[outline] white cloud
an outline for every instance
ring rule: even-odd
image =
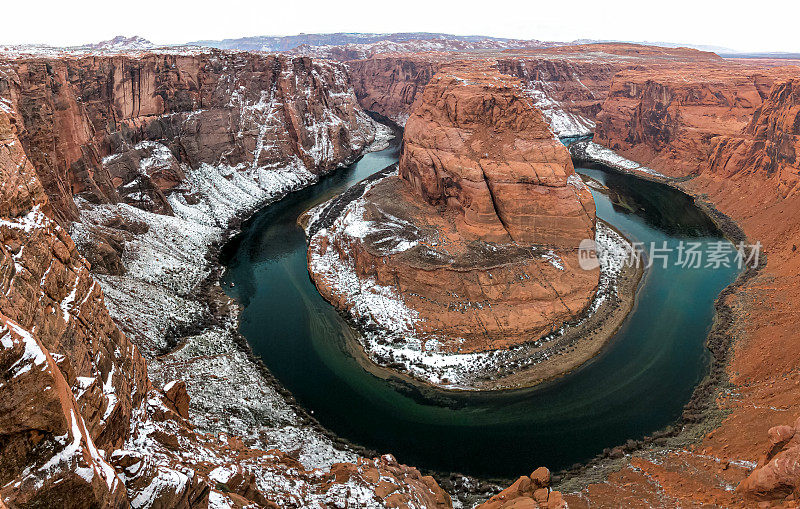
[[[4,25],[0,43],[44,43],[66,45],[94,42],[121,34],[143,36],[157,43],[176,43],[199,39],[233,38],[242,36],[351,31],[372,32],[422,31],[489,35],[550,40],[572,40],[578,38],[667,41],[724,46],[753,51],[800,51],[800,39],[796,34],[796,24],[800,14],[800,3],[793,1],[764,1],[746,8],[722,1],[676,0],[668,2],[575,0],[568,2],[538,2],[527,0],[499,2],[410,0],[401,2],[307,0],[283,1],[231,0],[227,2],[142,0],[137,2],[39,0],[35,2],[9,0],[3,8]]]

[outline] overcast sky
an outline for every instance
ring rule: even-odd
[[[108,39],[116,35],[140,35],[158,44],[178,43],[201,39],[217,39],[259,35],[291,35],[299,33],[344,32],[396,32],[421,31],[561,41],[567,41],[579,38],[674,42],[723,46],[746,51],[800,51],[800,2],[772,0],[753,2],[686,0],[624,2],[619,0],[521,1],[444,2],[435,0],[367,1],[298,0],[264,1],[247,0],[205,1],[143,0],[128,2],[101,0],[4,0],[0,44],[41,43],[56,45],[74,45]]]

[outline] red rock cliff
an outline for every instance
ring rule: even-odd
[[[412,114],[407,123],[400,163],[400,174],[428,204],[458,210],[463,214],[458,224],[475,237],[487,241],[545,245],[575,249],[582,239],[593,238],[594,206],[589,193],[577,193],[568,181],[574,171],[569,153],[554,137],[541,113],[533,108],[530,100],[522,93],[518,84],[498,73],[479,68],[455,72],[443,71],[430,82],[416,102]]]
[[[651,69],[622,71],[615,76],[602,111],[599,113],[595,141],[645,165],[674,176],[695,172],[710,157],[717,137],[736,135],[747,126],[775,80],[786,74],[786,69],[757,69],[728,64],[699,65],[688,64],[683,66],[657,67]]]
[[[342,65],[315,62],[308,58],[216,52],[193,55],[156,55],[23,60],[6,62],[3,87],[17,107],[21,141],[38,173],[59,220],[75,220],[78,213],[71,196],[78,195],[94,203],[126,202],[160,213],[172,213],[164,194],[177,187],[184,177],[180,164],[195,168],[204,163],[214,164],[270,166],[296,159],[313,172],[324,172],[356,157],[374,134],[364,129],[362,115],[348,90]],[[152,165],[142,172],[141,163],[154,155],[148,141],[163,142],[174,157],[172,162]]]
[[[47,215],[53,212],[36,172],[18,138],[21,122],[7,103],[0,103],[0,291],[0,366],[2,394],[0,401],[0,498],[19,504],[79,506],[98,505],[121,506],[127,498],[124,487],[109,463],[111,457],[97,450],[111,451],[122,446],[129,435],[133,412],[150,388],[145,363],[134,345],[121,333],[105,308],[102,290],[89,273],[90,266],[77,251],[67,232]]]
[[[348,62],[347,66],[355,92],[360,104],[367,110],[376,112],[403,126],[407,120],[411,107],[415,99],[439,68],[441,64],[438,58],[410,55],[380,56],[371,59]]]

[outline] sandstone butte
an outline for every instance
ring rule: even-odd
[[[228,54],[175,56],[16,59],[2,62],[0,82],[0,257],[3,386],[0,500],[34,504],[121,506],[156,485],[151,504],[201,506],[223,495],[239,503],[301,505],[304,500],[330,500],[342,490],[360,486],[395,505],[450,506],[447,496],[430,479],[385,457],[336,465],[322,473],[308,471],[290,453],[260,449],[228,435],[201,433],[186,419],[188,399],[182,382],[155,390],[141,353],[146,351],[157,377],[160,363],[151,357],[165,346],[148,334],[141,317],[110,317],[110,297],[96,284],[101,274],[128,271],[121,256],[142,226],[119,218],[90,229],[101,239],[85,243],[102,250],[77,249],[65,229],[78,215],[73,196],[95,202],[124,202],[170,214],[156,188],[167,198],[178,192],[188,203],[208,197],[171,183],[185,179],[168,163],[159,178],[142,179],[143,196],[129,191],[111,178],[102,160],[118,152],[131,159],[131,172],[150,158],[142,141],[165,143],[182,172],[191,172],[204,163],[216,163],[233,148],[233,163],[250,164],[263,126],[267,109],[280,112],[269,136],[271,162],[298,157],[319,173],[355,155],[369,136],[358,127],[359,105],[324,94],[327,87],[343,93],[344,68],[306,59]],[[718,335],[734,340],[731,348],[713,351],[723,362],[713,376],[732,385],[726,390],[707,389],[707,404],[687,407],[683,423],[699,439],[646,452],[622,446],[610,452],[617,465],[607,478],[570,489],[562,498],[572,507],[796,506],[800,465],[796,419],[800,413],[800,378],[796,353],[800,267],[797,256],[800,204],[797,189],[800,141],[800,69],[772,61],[727,61],[708,53],[624,45],[591,45],[547,50],[498,52],[498,68],[515,75],[554,112],[567,111],[589,120],[598,142],[665,174],[681,178],[676,184],[736,221],[750,240],[763,243],[767,264],[720,300]],[[452,55],[391,54],[346,64],[357,97],[364,107],[403,123],[419,93]],[[562,495],[544,488],[545,473],[539,469],[491,499],[485,507],[520,507],[561,506]],[[306,119],[336,111],[346,125],[340,131],[362,141],[329,145],[335,157],[317,157]],[[199,394],[198,357],[175,363],[188,379],[189,392]],[[295,71],[311,97],[307,105],[292,92]],[[274,476],[273,491],[264,490],[264,473]],[[211,474],[225,466],[227,482]],[[274,91],[259,108],[262,90]],[[135,180],[118,169],[120,183]],[[232,93],[242,84],[243,96]]]
[[[354,266],[357,277],[372,279],[395,294],[419,317],[411,334],[434,340],[441,351],[466,353],[501,348],[540,338],[565,321],[578,316],[591,302],[598,284],[599,268],[587,272],[578,266],[577,248],[582,239],[594,238],[595,209],[591,194],[574,172],[569,152],[553,135],[540,112],[531,106],[516,80],[474,62],[441,69],[417,99],[406,124],[398,176],[385,178],[370,188],[360,202],[361,218],[346,218],[341,231],[333,228],[329,235],[313,236],[308,259],[324,256],[327,249],[335,249],[339,258]],[[312,276],[324,296],[343,309],[351,306],[348,292],[332,285],[327,273],[314,273],[315,263],[309,262]],[[368,221],[370,233],[350,235],[350,223]],[[554,255],[562,261],[559,267],[549,261]]]

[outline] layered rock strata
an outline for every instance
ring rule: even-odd
[[[800,71],[794,67],[758,69],[753,65],[729,64],[704,72],[695,66],[676,68],[661,75],[627,72],[620,73],[601,113],[596,140],[617,146],[623,155],[660,172],[680,178],[677,185],[706,202],[732,238],[760,242],[761,270],[747,270],[733,291],[726,291],[717,304],[718,318],[710,340],[715,357],[721,360],[710,376],[729,385],[712,392],[685,412],[686,433],[699,439],[696,443],[686,438],[671,442],[670,432],[654,440],[671,448],[635,454],[604,482],[591,484],[578,494],[565,496],[572,507],[624,503],[632,507],[641,503],[687,505],[697,503],[720,507],[790,506],[796,503],[796,457],[793,418],[799,415],[797,357],[793,353],[796,334],[799,268],[796,255],[800,201],[797,191],[798,112],[800,108],[796,82]],[[715,209],[738,222],[744,233],[738,232]],[[625,456],[625,447],[608,453],[611,458]]]
[[[218,321],[183,339],[185,348],[153,360],[150,372],[140,350],[150,355],[170,349],[176,323],[211,318],[202,284],[214,267],[204,257],[234,219],[356,157],[382,132],[359,108],[341,67],[299,59],[215,52],[201,55],[159,55],[71,60],[21,59],[2,62],[0,79],[0,309],[0,506],[212,507],[328,505],[450,507],[450,499],[433,480],[387,456],[370,460],[334,448],[331,441],[312,429],[235,342],[235,307],[215,310]],[[176,372],[190,381],[188,386],[167,378]],[[217,290],[214,305],[226,305]],[[229,434],[243,429],[244,438]],[[68,230],[80,241],[77,249]]]
[[[406,127],[398,174],[369,184],[363,195],[341,209],[338,219],[310,236],[309,270],[322,294],[339,308],[350,310],[355,317],[388,333],[380,342],[395,342],[382,361],[396,364],[407,350],[444,354],[466,354],[506,348],[539,339],[586,311],[598,286],[599,271],[578,268],[577,248],[582,239],[594,239],[595,218],[593,197],[575,173],[567,150],[553,135],[540,112],[533,107],[517,82],[483,65],[459,65],[439,72],[417,100]],[[436,376],[437,384],[451,382]]]
[[[369,59],[347,62],[349,73],[358,100],[364,109],[378,113],[402,126],[406,123],[414,101],[441,66],[442,59],[431,56],[416,56],[412,54],[395,56],[379,56]]]
[[[760,69],[729,64],[697,65],[697,64],[622,71],[615,76],[602,111],[598,115],[599,122],[594,141],[616,151],[620,154],[672,176],[681,176],[698,171],[711,156],[714,148],[721,137],[736,136],[748,126],[774,83],[792,72],[786,68]]]
[[[377,112],[404,126],[415,98],[439,68],[459,60],[488,60],[494,62],[498,70],[521,80],[527,94],[549,122],[551,130],[560,136],[578,136],[591,134],[604,101],[608,95],[612,79],[619,72],[626,69],[645,69],[666,64],[670,66],[701,61],[704,65],[720,64],[723,60],[715,54],[686,48],[667,48],[617,43],[604,44],[563,45],[551,48],[524,49],[474,53],[445,53],[437,52],[411,53],[397,50],[360,59],[355,56],[347,64],[359,102],[365,109]]]

